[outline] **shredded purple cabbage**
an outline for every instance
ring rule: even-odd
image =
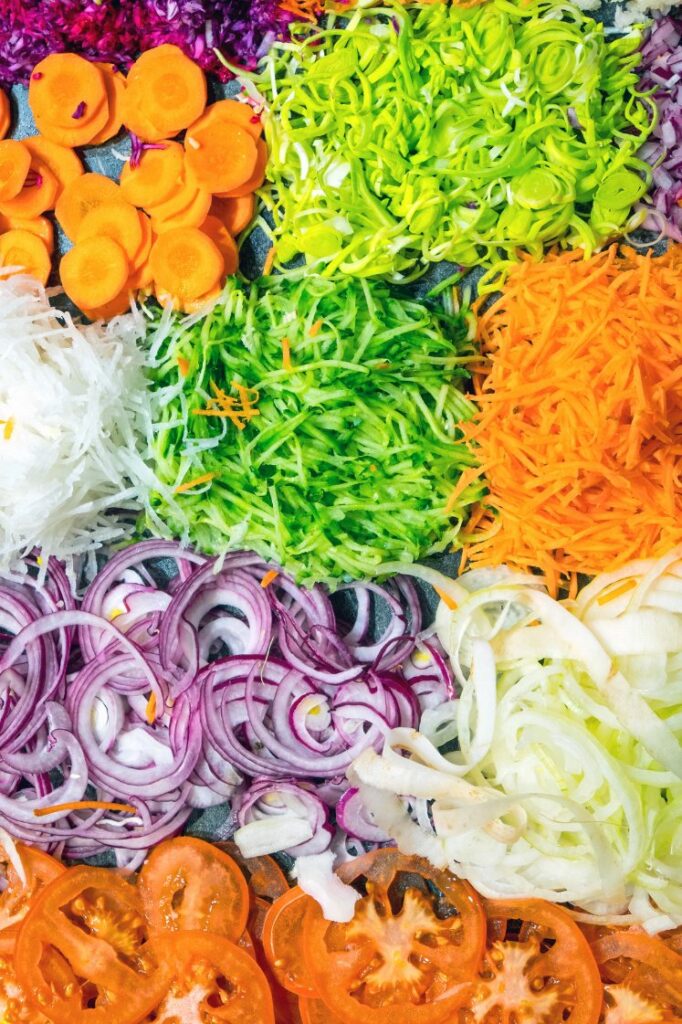
[[[244,67],[253,68],[275,39],[284,38],[294,16],[280,9],[277,0],[0,0],[0,83],[6,86],[27,82],[32,68],[49,53],[68,50],[125,68],[144,50],[165,43],[175,43],[206,69],[216,72],[224,79],[230,77],[213,52],[216,48],[230,61]]]
[[[651,91],[659,111],[659,122],[640,152],[640,157],[653,166],[653,208],[644,224],[646,228],[662,234],[678,242],[682,242],[682,207],[677,203],[682,197],[682,18],[663,17],[655,23],[642,51],[640,91]]]

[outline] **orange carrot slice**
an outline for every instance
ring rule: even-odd
[[[233,99],[223,99],[208,106],[200,118],[191,126],[190,131],[207,126],[209,127],[219,121],[235,123],[249,133],[255,140],[261,136],[263,129],[262,119],[249,104]]]
[[[13,229],[0,236],[0,263],[3,267],[18,268],[9,275],[0,270],[0,277],[12,276],[18,273],[25,273],[39,280],[43,285],[47,284],[51,270],[51,263],[50,254],[44,241],[35,234],[25,230]]]
[[[9,98],[5,91],[0,88],[0,139],[4,139],[9,132],[11,125],[11,110]]]
[[[210,192],[219,193],[229,192],[243,185],[253,176],[258,160],[256,141],[250,134],[234,122],[217,121],[213,124],[196,126],[186,135],[185,142],[186,163],[199,184]]]
[[[124,288],[128,279],[129,263],[125,253],[121,246],[111,238],[90,238],[78,243],[61,259],[60,274],[64,291],[75,304],[84,309],[96,309],[114,300]]]
[[[153,282],[153,275],[149,259],[147,259],[137,268],[130,274],[128,281],[128,287],[131,292],[136,292],[142,289],[148,288]]]
[[[31,164],[31,155],[28,149],[21,142],[13,140],[0,141],[0,201],[12,199],[18,195],[24,186]]]
[[[109,115],[109,104],[105,102],[90,120],[74,119],[71,126],[67,127],[58,126],[45,117],[34,112],[34,121],[39,134],[64,147],[73,148],[89,145],[98,132],[102,130],[108,121]]]
[[[34,116],[47,121],[56,128],[73,128],[75,122],[89,123],[106,104],[106,89],[102,72],[96,65],[73,53],[55,53],[49,55],[37,64],[30,78],[28,100]]]
[[[224,199],[214,197],[209,214],[217,218],[222,222],[233,237],[239,235],[252,221],[255,211],[255,196],[251,193],[244,197]]]
[[[133,206],[117,199],[113,202],[105,202],[88,211],[81,221],[76,236],[76,243],[89,239],[107,237],[117,242],[126,254],[128,260],[132,263],[142,244],[143,238],[143,229],[137,209]]]
[[[105,176],[94,173],[87,173],[69,183],[56,203],[56,216],[65,233],[71,240],[75,240],[81,222],[88,212],[100,205],[123,200],[118,185]]]
[[[153,278],[159,290],[168,292],[184,301],[197,298],[214,289],[224,272],[224,260],[215,243],[199,229],[187,227],[173,229],[162,234],[154,243],[150,257]]]
[[[41,216],[29,219],[13,217],[8,217],[0,214],[0,233],[15,229],[24,230],[33,234],[42,239],[51,255],[54,249],[54,228],[52,222],[45,217]]]
[[[220,198],[228,199],[231,198],[243,198],[251,194],[257,189],[261,187],[265,179],[265,174],[269,155],[266,143],[260,139],[256,142],[257,152],[257,160],[252,176],[239,187],[220,193]]]
[[[173,310],[187,314],[194,314],[202,311],[215,301],[221,294],[221,287],[217,285],[208,292],[194,299],[183,299],[161,290],[156,291],[155,296],[160,304],[165,307],[170,306]],[[207,475],[189,481],[176,489],[176,493],[181,493],[208,481],[213,478],[216,474],[205,474]]]
[[[83,164],[73,149],[63,146],[39,135],[21,140],[32,156],[37,158],[50,170],[57,180],[58,184],[58,199],[65,187],[84,173]]]
[[[81,307],[83,313],[92,321],[103,320],[109,320],[116,316],[124,314],[130,311],[131,303],[131,295],[132,289],[128,281],[123,288],[112,300],[98,307],[92,308]]]
[[[223,271],[227,275],[233,275],[239,267],[239,253],[233,238],[222,221],[210,214],[201,225],[201,230],[211,238],[223,256],[225,266]]]
[[[148,259],[154,239],[154,232],[153,232],[150,219],[141,211],[137,211],[141,229],[142,240],[131,260],[131,265],[133,270],[139,269]]]
[[[58,189],[57,180],[50,170],[38,158],[32,158],[29,173],[23,187],[16,197],[10,200],[0,200],[0,211],[7,216],[18,217],[24,219],[32,219],[53,208],[56,200]]]
[[[211,194],[199,188],[190,203],[182,209],[170,215],[160,218],[155,207],[152,212],[152,226],[155,233],[160,234],[172,228],[183,227],[198,227],[205,221],[210,209],[212,199]]]
[[[201,68],[174,45],[165,44],[142,54],[131,68],[128,78],[128,87],[125,108],[126,124],[135,130],[128,120],[131,116],[143,133],[136,131],[145,141],[157,141],[175,136],[199,118],[206,105],[207,93],[206,78]]]
[[[107,142],[115,137],[120,132],[123,122],[123,111],[126,88],[126,81],[124,76],[118,72],[111,70],[112,65],[96,63],[103,75],[107,97],[108,111],[108,120],[102,129],[94,135],[90,141],[90,145],[99,145]]]
[[[184,162],[184,149],[178,142],[164,141],[163,148],[143,151],[138,165],[133,167],[128,160],[122,170],[120,178],[121,191],[126,200],[136,206],[147,208],[163,202],[168,199],[177,191],[183,180]]]

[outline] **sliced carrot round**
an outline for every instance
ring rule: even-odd
[[[94,135],[90,142],[91,145],[100,145],[114,138],[120,132],[123,122],[123,112],[126,87],[126,81],[124,76],[118,72],[111,70],[111,65],[96,63],[103,75],[107,97],[108,111],[108,119],[103,128]]]
[[[214,242],[198,228],[175,228],[159,236],[152,248],[150,258],[152,272],[154,280],[159,289],[176,296],[182,300],[194,299],[207,293],[217,285],[224,271],[223,257]]]
[[[162,218],[158,216],[156,209],[152,211],[152,225],[155,232],[160,234],[173,228],[184,227],[199,227],[205,220],[209,212],[212,199],[211,194],[199,188],[190,203],[181,210]]]
[[[81,307],[82,311],[88,319],[93,321],[102,320],[109,320],[116,316],[124,314],[130,311],[131,301],[131,289],[128,281],[121,291],[110,301],[96,308],[89,308]]]
[[[127,108],[139,114],[156,137],[152,141],[173,137],[197,120],[206,106],[207,93],[206,78],[201,68],[174,45],[165,44],[142,54],[131,68],[128,78],[128,93]]]
[[[235,273],[239,265],[239,253],[234,240],[222,221],[210,214],[201,225],[201,229],[216,245],[224,259],[224,273],[229,276]]]
[[[214,124],[219,121],[235,123],[249,133],[255,140],[262,136],[263,126],[261,117],[255,113],[253,108],[249,104],[233,99],[222,99],[208,106],[200,118],[191,126],[190,131]]]
[[[128,286],[131,292],[136,292],[142,289],[146,289],[153,284],[153,275],[149,259],[147,259],[137,268],[133,270],[128,279]]]
[[[32,158],[29,173],[22,189],[17,196],[10,200],[0,200],[0,212],[6,215],[26,219],[31,219],[39,216],[46,211],[54,208],[58,190],[57,180],[50,170],[38,158]]]
[[[75,239],[77,243],[91,238],[95,239],[104,237],[111,238],[119,244],[126,254],[128,260],[132,263],[143,242],[143,230],[137,209],[133,206],[117,199],[115,202],[103,203],[89,210],[81,221]]]
[[[56,216],[65,233],[71,240],[75,240],[82,220],[90,210],[100,205],[123,200],[119,186],[110,179],[102,175],[94,173],[86,173],[72,181],[64,190],[56,203]]]
[[[50,254],[44,241],[35,234],[25,230],[13,229],[0,236],[0,262],[3,267],[19,268],[14,273],[25,273],[35,278],[45,285],[49,279],[51,268]],[[3,274],[0,270],[0,276],[8,276]]]
[[[171,308],[176,311],[187,314],[193,314],[204,311],[206,309],[219,298],[221,291],[220,285],[217,285],[208,292],[194,299],[182,298],[157,288],[155,291],[155,296],[160,305]]]
[[[18,195],[24,186],[31,164],[31,154],[22,142],[13,140],[0,141],[0,201],[12,199]]]
[[[140,268],[148,259],[154,239],[154,234],[150,220],[147,215],[141,211],[137,211],[139,220],[142,239],[140,244],[132,257],[131,264],[133,270]]]
[[[219,193],[228,192],[243,185],[252,177],[257,166],[258,154],[254,138],[240,126],[232,122],[217,121],[213,124],[195,127],[187,134],[185,141],[186,163],[199,184],[210,192]]]
[[[257,153],[257,160],[252,176],[240,186],[236,188],[220,193],[220,198],[228,199],[233,198],[243,198],[251,194],[257,189],[261,187],[265,179],[265,174],[269,155],[266,143],[260,139],[256,141]]]
[[[125,199],[134,205],[147,208],[163,202],[171,197],[183,183],[184,155],[183,147],[178,142],[164,141],[162,149],[154,149],[144,150],[138,164],[134,168],[128,160],[122,170],[120,178],[121,191]]]
[[[56,177],[58,184],[58,198],[64,188],[77,178],[83,175],[84,169],[82,162],[73,149],[54,142],[39,135],[21,140],[32,155],[40,160]]]
[[[27,231],[42,239],[51,255],[54,248],[54,228],[52,222],[45,217],[41,216],[29,219],[7,216],[0,214],[0,233],[15,229]]]
[[[224,199],[214,196],[209,213],[221,221],[233,237],[239,235],[251,222],[255,213],[255,198],[252,192],[244,197]]]
[[[124,288],[128,279],[129,263],[125,253],[121,246],[111,238],[90,238],[76,244],[63,258],[60,265],[60,274],[64,291],[75,304],[84,309],[97,309],[114,300]]]
[[[9,132],[11,125],[11,108],[9,98],[7,94],[4,90],[0,89],[0,139],[4,139]]]
[[[84,58],[72,53],[55,53],[49,55],[36,65],[29,81],[29,104],[34,115],[48,121],[56,127],[70,128],[77,122],[87,123],[98,113],[106,102],[106,88],[101,70],[94,64]]]
[[[46,117],[34,112],[34,121],[39,133],[44,137],[64,147],[73,148],[89,145],[95,137],[105,126],[109,117],[109,110],[108,103],[104,102],[91,119],[73,119],[72,124],[67,127],[56,125]]]

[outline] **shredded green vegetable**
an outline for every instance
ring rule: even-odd
[[[331,16],[326,27],[299,26],[293,43],[275,45],[259,84],[269,107],[265,131],[271,152],[264,198],[273,212],[277,264],[282,265],[300,252],[329,277],[339,271],[362,277],[381,275],[397,280],[418,277],[430,262],[444,260],[501,269],[521,247],[539,256],[551,242],[592,251],[607,239],[636,228],[642,217],[630,211],[650,183],[651,170],[635,154],[654,126],[655,105],[635,93],[640,31],[606,41],[603,26],[569,3],[545,0],[522,4],[499,0],[471,9],[445,4],[403,6],[389,2],[385,6],[353,11],[345,24]]]
[[[458,387],[468,377],[467,364],[472,357],[470,316],[395,297],[385,284],[338,277],[331,281],[303,269],[249,283],[231,278],[219,303],[204,320],[160,314],[148,337],[155,426],[154,468],[162,482],[180,490],[176,497],[184,518],[158,494],[152,500],[159,518],[165,519],[171,532],[214,554],[234,546],[251,548],[280,562],[303,583],[372,576],[373,568],[390,557],[413,561],[454,542],[468,506],[481,496],[480,485],[472,484],[449,506],[453,488],[473,457],[460,442],[459,424],[472,415],[471,405]]]

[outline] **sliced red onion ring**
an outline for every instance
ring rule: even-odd
[[[357,788],[349,788],[339,801],[336,808],[336,816],[337,824],[348,836],[365,842],[376,843],[388,842],[391,838],[375,825],[363,803]]]
[[[268,825],[257,831],[257,841],[261,853],[285,852],[295,857],[319,853],[328,848],[334,831],[329,823],[327,808],[317,795],[308,788],[291,780],[271,781],[257,778],[248,789],[240,794],[233,803],[240,827],[234,838],[238,845],[247,849],[249,842],[249,826],[257,822],[264,822]],[[284,844],[290,831],[286,826],[293,820],[305,822],[309,827],[310,838],[292,846]],[[269,849],[264,850],[264,840]]]

